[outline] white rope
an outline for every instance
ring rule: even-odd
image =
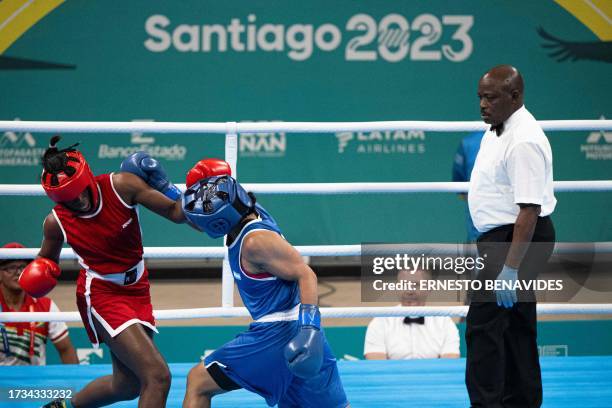
[[[247,183],[243,184],[246,190],[259,194],[306,194],[329,195],[366,193],[370,194],[391,193],[462,193],[468,192],[469,182],[367,182],[365,183]],[[583,180],[581,181],[555,181],[553,184],[555,192],[603,192],[612,190],[612,180]],[[45,194],[42,186],[35,184],[0,184],[0,195],[17,196],[41,196]],[[185,184],[176,184],[180,189],[185,190]]]
[[[223,247],[146,247],[144,250],[144,257],[150,259],[186,259],[223,258],[225,250]],[[0,248],[0,259],[27,259],[36,257],[39,251],[39,248],[13,248],[15,249]],[[62,248],[60,256],[61,260],[75,260],[77,257],[72,248]]]
[[[381,254],[386,253],[393,254],[398,253],[417,254],[426,253],[430,255],[464,255],[476,253],[475,245],[461,244],[425,243],[417,244],[380,244],[380,251],[375,252]],[[144,247],[144,258],[149,259],[223,259],[226,250],[222,247]],[[361,245],[315,245],[311,246],[295,246],[296,250],[303,256],[333,256],[340,257],[361,255]],[[574,243],[555,243],[554,254],[581,253],[592,253],[597,254],[612,253],[612,242]],[[39,252],[39,248],[0,248],[0,259],[26,259],[35,258]],[[66,260],[73,260],[78,258],[71,248],[63,248],[59,259]],[[377,248],[370,245],[369,250],[373,251]]]
[[[338,194],[379,193],[433,193],[437,192],[456,193],[464,193],[468,191],[469,182],[368,182],[364,183],[264,183],[242,184],[247,190],[260,194],[325,194],[334,195]],[[585,192],[608,191],[612,190],[612,180],[591,180],[587,181],[555,181],[553,184],[555,192]],[[0,185],[0,194],[2,190]]]
[[[225,251],[224,247],[144,247],[144,258],[149,259],[220,259],[224,257]],[[448,255],[471,254],[475,253],[475,245],[461,244],[425,243],[417,244],[381,244],[381,248],[387,253],[395,253],[400,250],[404,253],[426,253],[430,255]],[[323,245],[295,246],[296,250],[303,256],[334,256],[338,257],[349,256],[361,256],[361,245],[356,245]],[[612,253],[612,242],[574,243],[557,242],[554,249],[554,254],[583,253],[592,253],[597,254]],[[27,259],[37,257],[39,248],[0,248],[0,259]],[[59,259],[66,260],[74,260],[78,258],[71,248],[63,248]],[[371,245],[370,250],[375,249]]]
[[[268,133],[273,132],[302,133],[365,132],[373,131],[414,130],[446,132],[455,132],[484,130],[487,126],[481,121],[379,121],[375,122],[242,122],[236,123],[236,133]],[[31,132],[93,133],[127,133],[136,132],[159,133],[210,133],[225,134],[228,128],[228,124],[224,122],[219,123],[207,122],[98,122],[76,121],[72,122],[62,121],[6,121],[0,121],[0,131]],[[612,130],[612,120],[544,120],[538,122],[545,131],[587,131]]]
[[[226,250],[222,247],[144,247],[144,258],[151,259],[223,259]],[[360,255],[361,249],[360,245],[346,245],[326,246],[323,245],[319,246],[296,246],[296,249],[304,256],[356,256]],[[24,259],[35,258],[39,252],[39,248],[0,248],[0,259]],[[78,258],[71,248],[63,248],[61,252],[60,259],[65,260],[74,260]]]
[[[468,306],[433,306],[411,307],[394,307],[324,307],[320,309],[323,318],[401,317],[406,316],[443,316],[462,317],[467,315]],[[245,317],[249,316],[247,309],[243,307],[215,307],[211,308],[178,309],[158,310],[154,311],[155,320],[167,320],[209,318],[226,318]],[[537,311],[538,315],[555,315],[612,314],[612,304],[537,304]],[[81,318],[79,312],[5,312],[0,314],[0,322],[34,322],[49,321],[80,322]]]

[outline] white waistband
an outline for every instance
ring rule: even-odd
[[[291,309],[283,311],[271,313],[263,316],[253,322],[257,323],[273,322],[282,321],[292,321],[298,319],[299,315],[300,304],[299,303]]]
[[[86,269],[86,274],[94,278],[114,283],[121,286],[129,286],[134,284],[138,282],[141,278],[145,270],[144,260],[142,260],[137,264],[126,272],[110,274],[101,274],[90,269]],[[136,268],[136,279],[132,282],[126,284],[126,274]]]

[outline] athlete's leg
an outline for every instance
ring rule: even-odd
[[[287,366],[282,350],[297,328],[297,322],[275,322],[268,324],[252,324],[247,331],[242,333],[207,356],[203,362],[193,367],[187,376],[187,387],[183,407],[187,408],[204,407],[210,407],[211,400],[214,395],[242,388],[246,390],[257,394],[264,398],[269,406],[276,405],[291,383],[293,377]]]
[[[125,370],[113,371],[113,378],[102,377],[86,387],[83,392],[93,386],[91,394],[77,395],[73,401],[74,407],[95,407],[107,404],[107,399],[119,396],[131,398],[120,398],[114,400],[133,399],[134,384],[139,384],[139,407],[164,407],[170,387],[170,371],[165,361],[154,344],[148,329],[139,324],[133,324],[113,338],[94,317],[94,325],[99,338],[103,342],[110,348],[113,355],[133,376],[127,388],[123,389],[122,381],[125,377]],[[100,387],[109,392],[110,397],[106,397],[99,391]],[[106,385],[110,382],[110,387]]]
[[[211,405],[212,396],[224,393],[228,391],[221,388],[215,381],[202,362],[193,367],[188,374],[186,392],[183,404],[183,408],[209,408]]]
[[[102,406],[125,400],[131,400],[139,396],[140,388],[140,384],[138,378],[111,352],[112,363],[113,367],[113,374],[99,378],[89,383],[73,397],[72,404],[77,407]]]

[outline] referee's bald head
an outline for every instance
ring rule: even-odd
[[[518,69],[513,66],[509,65],[499,65],[490,69],[483,77],[487,77],[503,84],[505,89],[512,94],[512,91],[518,91],[522,95],[524,91],[524,84],[522,76],[518,70]]]
[[[481,116],[484,122],[496,126],[500,125],[505,121],[517,110],[523,105],[523,98],[524,84],[522,76],[516,68],[510,65],[499,65],[492,68],[482,76],[478,84],[478,94],[480,101]]]

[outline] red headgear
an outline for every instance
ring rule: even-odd
[[[1,247],[1,248],[12,249],[21,249],[25,248],[25,246],[18,242],[9,242]],[[10,259],[6,258],[4,259],[0,259],[0,266],[4,265],[13,261],[19,261],[22,259]],[[27,261],[28,262],[32,260],[32,258],[24,258],[23,261]]]
[[[97,208],[99,200],[99,191],[93,174],[85,159],[80,152],[75,150],[71,147],[57,153],[65,155],[57,159],[63,161],[62,167],[55,171],[44,169],[41,176],[41,183],[46,193],[51,199],[57,203],[67,202],[76,199],[86,188],[90,189],[93,202],[93,208]],[[54,137],[51,141],[51,145],[50,149],[53,148],[59,139]]]
[[[11,242],[2,246],[2,248],[12,248],[10,249],[19,248],[24,248],[26,247],[22,244],[18,242]]]

